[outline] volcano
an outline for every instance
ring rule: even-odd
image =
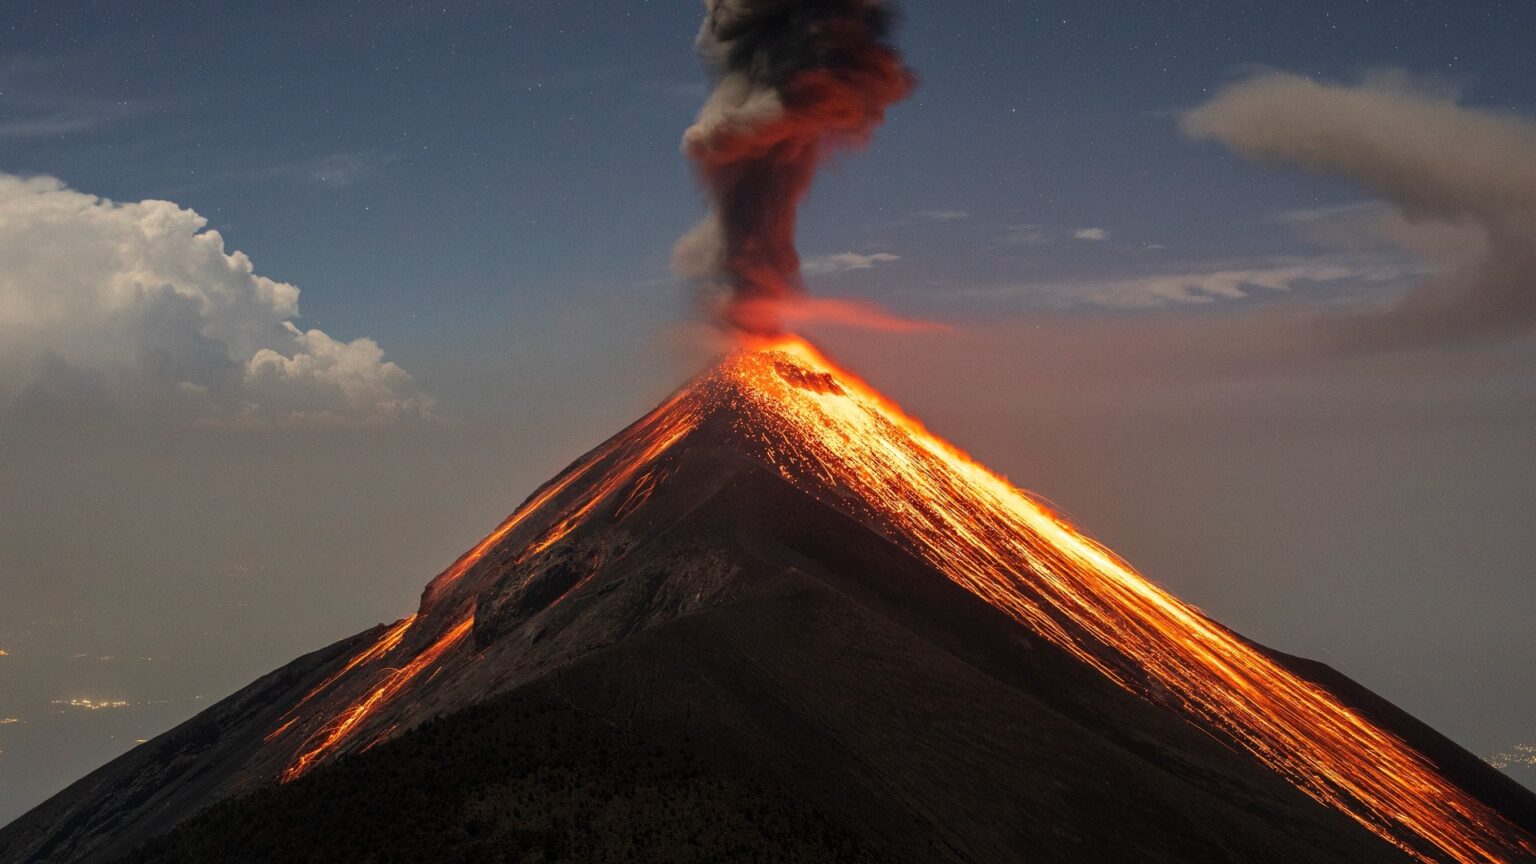
[[[0,860],[19,862],[249,860],[384,860],[415,842],[439,860],[692,860],[1536,862],[1536,797],[1431,729],[1328,667],[1257,646],[1166,593],[1042,505],[946,443],[803,341],[783,339],[735,352],[545,484],[495,530],[426,586],[415,613],[298,659],[78,782],[0,832]]]

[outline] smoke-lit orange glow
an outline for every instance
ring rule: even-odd
[[[294,780],[330,754],[376,743],[393,735],[401,721],[388,713],[389,702],[462,643],[474,623],[475,591],[449,589],[504,541],[516,540],[496,558],[517,563],[545,552],[590,518],[618,519],[638,508],[667,477],[666,455],[710,416],[731,417],[735,439],[790,483],[859,517],[954,581],[1135,694],[1171,707],[1219,738],[1245,750],[1311,797],[1339,811],[1418,860],[1491,864],[1536,854],[1536,841],[1441,776],[1424,756],[1154,584],[1036,501],[929,431],[855,376],[839,369],[809,344],[791,337],[757,341],[725,359],[719,366],[551,482],[428,586],[418,615],[402,620],[304,699],[348,676],[368,675],[378,660],[401,664],[345,692],[358,695],[305,726],[314,729],[282,776]],[[584,578],[553,600],[556,606],[587,584]]]

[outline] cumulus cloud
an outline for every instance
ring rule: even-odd
[[[1082,241],[1104,241],[1108,239],[1110,233],[1107,229],[1095,227],[1077,229],[1073,234],[1074,239]]]
[[[260,412],[264,406],[282,406],[282,415],[289,420],[343,420],[359,415],[367,419],[386,420],[429,415],[432,403],[416,389],[410,375],[394,363],[384,360],[383,351],[372,338],[359,338],[349,342],[338,341],[319,329],[302,330],[287,320],[281,325],[298,347],[290,356],[269,348],[259,349],[245,365],[244,380],[247,401],[242,406],[243,410]]]
[[[1380,74],[1354,85],[1329,83],[1277,72],[1266,72],[1229,86],[1183,117],[1183,129],[1191,137],[1218,141],[1240,155],[1266,166],[1292,166],[1315,173],[1346,178],[1383,197],[1392,206],[1386,237],[1396,230],[1399,246],[1436,244],[1450,264],[1418,285],[1386,313],[1352,316],[1340,322],[1351,340],[1389,345],[1418,343],[1530,329],[1536,322],[1536,124],[1523,117],[1460,105],[1454,93],[1422,85],[1403,73]]]
[[[872,269],[879,265],[891,263],[901,260],[900,256],[894,254],[882,252],[863,254],[849,252],[815,256],[809,257],[802,262],[801,269],[805,274],[822,275],[848,271]]]
[[[0,409],[27,409],[66,416],[89,410],[113,410],[196,419],[373,421],[430,415],[431,401],[400,367],[385,360],[373,340],[337,341],[321,331],[297,327],[299,289],[258,274],[246,254],[225,249],[224,238],[197,213],[167,201],[114,202],[72,190],[55,178],[0,175],[0,355]]]

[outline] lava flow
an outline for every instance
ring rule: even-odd
[[[1499,862],[1536,854],[1536,841],[1438,774],[1423,756],[1345,707],[1333,695],[1289,672],[1199,612],[1168,594],[1034,500],[933,434],[855,377],[838,369],[804,341],[789,340],[769,351],[737,358],[727,369],[748,382],[730,390],[762,401],[753,415],[768,421],[745,431],[773,449],[785,479],[807,488],[851,491],[890,535],[956,582],[1140,695],[1155,699],[1153,681],[1177,700],[1177,708],[1222,737],[1241,746],[1310,796],[1347,814],[1369,830],[1422,861]]]
[[[677,405],[683,394],[678,394],[544,487],[427,586],[418,612],[399,621],[309,692],[285,715],[286,721],[266,735],[267,743],[282,737],[301,721],[293,714],[325,690],[345,685],[350,674],[370,676],[362,691],[339,711],[310,718],[303,728],[313,729],[280,777],[286,783],[296,779],[358,737],[368,724],[424,673],[439,666],[470,635],[475,619],[475,597],[452,592],[453,587],[522,525],[570,490],[575,500],[560,502],[565,509],[518,553],[519,560],[541,552],[558,543],[597,506],[638,475],[696,425],[698,415]],[[599,474],[591,483],[572,490],[578,481],[592,474]],[[369,747],[393,730],[393,725],[369,742]],[[640,478],[654,484],[653,476]],[[402,665],[383,665],[388,660]]]
[[[665,480],[664,460],[710,417],[727,417],[733,449],[762,463],[808,495],[850,513],[970,591],[1135,694],[1178,712],[1221,740],[1246,751],[1303,792],[1346,815],[1417,860],[1491,864],[1536,856],[1536,840],[1445,778],[1420,753],[1148,580],[1033,499],[924,428],[888,400],[796,338],[737,352],[549,484],[428,587],[419,613],[390,629],[318,689],[344,686],[347,677],[365,676],[343,708],[304,723],[311,732],[283,776],[292,780],[335,751],[355,745],[365,725],[377,736],[391,734],[387,706],[426,672],[463,645],[475,619],[474,595],[451,589],[492,552],[516,562],[544,553],[590,518],[620,518]]]

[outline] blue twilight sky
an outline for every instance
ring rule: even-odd
[[[691,42],[702,11],[698,2],[142,3],[0,2],[0,434],[9,440],[0,470],[0,721],[0,809],[1,823],[110,756],[296,654],[409,610],[419,586],[547,476],[646,408],[701,362],[691,292],[668,274],[670,247],[704,209],[678,143],[707,91]],[[950,328],[925,334],[822,333],[828,346],[963,446],[1057,502],[1155,578],[1252,636],[1333,663],[1488,756],[1535,740],[1530,512],[1536,505],[1536,353],[1519,299],[1480,313],[1470,339],[1412,338],[1384,353],[1350,348],[1350,311],[1316,348],[1310,320],[1319,310],[1383,308],[1450,272],[1445,292],[1536,289],[1536,196],[1526,155],[1536,155],[1536,2],[1360,0],[1349,2],[908,2],[897,40],[922,83],[863,150],[828,165],[802,214],[800,242],[813,292],[861,297]],[[1251,81],[1273,81],[1276,91],[1235,97],[1192,139],[1181,118]],[[72,698],[123,700],[122,709],[70,713]]]
[[[517,333],[540,330],[565,310],[609,303],[651,325],[686,311],[686,296],[662,280],[672,240],[699,217],[700,203],[676,142],[704,94],[700,65],[688,48],[700,14],[696,4],[677,0],[606,5],[560,3],[10,4],[0,36],[0,168],[16,174],[52,174],[80,191],[119,200],[165,198],[201,213],[267,275],[300,286],[305,324],[378,339],[394,359],[429,384]],[[959,11],[940,3],[908,3],[900,40],[923,83],[865,153],[838,161],[815,190],[802,227],[804,253],[888,252],[904,259],[875,278],[826,280],[822,290],[861,290],[901,309],[948,315],[1007,312],[1032,303],[1028,293],[992,301],[954,290],[1061,278],[1137,275],[1303,251],[1293,236],[1274,228],[1276,212],[1361,200],[1348,185],[1264,171],[1179,135],[1175,116],[1253,64],[1344,79],[1387,65],[1465,85],[1469,103],[1536,112],[1536,15],[1528,2],[1194,3],[981,2]],[[998,244],[1013,225],[1031,225],[1059,240],[1079,228],[1107,228],[1105,243]],[[966,212],[966,220],[912,220],[923,211]]]

